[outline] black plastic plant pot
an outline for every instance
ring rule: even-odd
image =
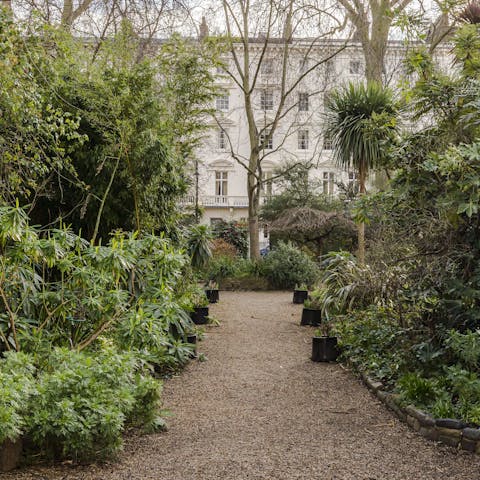
[[[337,343],[337,337],[329,337],[323,336],[321,337],[312,337],[312,355],[311,359],[315,362],[335,362],[339,354]]]
[[[200,325],[207,324],[208,322],[209,308],[207,307],[195,307],[193,312],[189,313],[192,320],[194,324]]]
[[[308,291],[306,290],[294,290],[293,297],[293,303],[296,304],[303,304],[306,299],[307,299],[308,295]]]
[[[219,290],[217,289],[207,289],[206,288],[205,293],[210,304],[211,303],[217,303],[219,300]]]
[[[306,308],[304,307],[302,312],[301,323],[302,326],[309,325],[316,326],[320,325],[321,321],[321,311],[319,310],[312,309]]]
[[[194,348],[193,347],[193,351],[191,355],[192,358],[195,358],[197,354],[197,334],[188,334],[187,337],[187,343],[192,344]]]

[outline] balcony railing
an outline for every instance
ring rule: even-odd
[[[233,196],[211,195],[200,195],[199,198],[199,205],[206,207],[214,207],[227,208],[231,207],[238,208],[244,208],[248,207],[248,196]],[[195,195],[188,195],[181,200],[181,205],[195,205]],[[260,198],[260,202],[262,205],[266,203],[270,197],[268,196],[263,196]]]

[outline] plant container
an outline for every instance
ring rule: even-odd
[[[193,312],[189,313],[192,320],[194,324],[200,325],[207,324],[208,322],[209,308],[207,307],[195,307]]]
[[[302,312],[301,323],[302,326],[309,325],[316,326],[320,325],[321,321],[321,310],[312,309],[306,308],[304,307]]]
[[[210,304],[219,302],[219,290],[217,289],[207,289],[206,288],[205,293]]]
[[[2,443],[0,445],[0,472],[5,472],[10,471],[18,467],[21,457],[23,445],[22,446],[22,441],[20,438],[14,441],[7,439]]]
[[[299,290],[295,289],[293,295],[293,303],[296,304],[303,304],[306,299],[307,299],[308,295],[308,291],[306,290]]]
[[[197,334],[188,334],[187,337],[187,343],[192,344],[194,347],[191,357],[194,358],[197,356]]]
[[[312,355],[311,360],[315,362],[335,362],[339,354],[337,343],[337,337],[322,336],[320,337],[312,337]]]

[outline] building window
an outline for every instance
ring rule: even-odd
[[[308,111],[309,109],[309,94],[307,93],[299,93],[299,101],[298,103],[299,111]]]
[[[301,58],[299,62],[299,73],[303,75],[304,74],[308,71],[309,67],[309,59],[307,58]]]
[[[331,77],[331,76],[335,75],[335,64],[334,59],[330,59],[325,62],[325,72],[327,77]]]
[[[266,149],[269,150],[273,149],[273,136],[269,136],[271,137],[265,142],[266,138],[268,137],[270,132],[268,131],[264,131],[264,132],[260,134],[259,139],[260,145],[258,146],[262,149]]]
[[[266,171],[268,172],[262,172],[262,180],[261,189],[265,196],[270,197],[272,196],[273,190],[273,182],[272,177],[273,173],[270,171]]]
[[[356,172],[350,171],[348,173],[348,188],[353,191],[356,192],[357,192],[359,187],[358,184],[358,178]]]
[[[274,67],[273,60],[269,58],[264,58],[260,66],[260,73],[263,75],[268,75],[273,74]]]
[[[334,188],[335,176],[333,172],[323,172],[323,193],[327,195],[332,195],[334,192]]]
[[[227,95],[221,95],[216,98],[216,109],[220,111],[228,111],[229,109],[229,96]]]
[[[228,141],[227,134],[225,130],[221,129],[218,132],[218,149],[223,150],[227,149]]]
[[[298,149],[301,150],[308,150],[309,148],[309,131],[307,130],[299,130],[298,133]]]
[[[358,75],[361,74],[362,66],[362,62],[357,60],[351,60],[349,64],[349,70],[350,74]]]
[[[216,171],[215,174],[215,195],[218,196],[227,196],[228,194],[228,172],[224,171]]]
[[[271,91],[262,91],[261,94],[261,109],[265,111],[268,111],[273,110],[273,92]]]
[[[332,150],[333,148],[333,142],[331,137],[325,133],[324,135],[323,142],[323,150]]]

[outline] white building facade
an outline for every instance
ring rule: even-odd
[[[286,165],[300,163],[311,166],[309,175],[319,181],[325,195],[337,195],[339,183],[350,184],[356,180],[356,172],[340,170],[333,162],[331,143],[325,135],[325,99],[330,91],[351,81],[364,82],[364,60],[360,44],[354,42],[346,44],[339,40],[327,42],[313,42],[309,40],[295,40],[289,47],[286,82],[282,83],[284,44],[272,41],[264,50],[265,39],[249,40],[251,66],[249,74],[254,76],[258,67],[258,75],[252,95],[252,101],[258,138],[263,145],[260,153],[263,182],[260,204],[262,204],[278,191],[272,178]],[[223,59],[230,76],[221,69],[217,70],[217,83],[221,91],[214,104],[216,114],[211,123],[211,129],[197,153],[198,161],[198,180],[185,202],[192,205],[198,200],[198,205],[203,209],[202,223],[212,224],[220,220],[246,220],[248,216],[247,173],[245,166],[248,162],[250,151],[249,129],[247,124],[244,93],[236,81],[234,58],[230,56]],[[403,63],[407,49],[402,42],[391,42],[385,60],[384,83],[395,90],[405,81],[405,70]],[[443,69],[449,69],[448,47],[444,45],[437,48],[436,59]],[[270,126],[274,124],[279,104],[283,98],[285,102],[280,118],[270,140],[265,142]],[[260,248],[265,247],[268,242],[268,228],[260,228]],[[236,47],[237,59],[243,62],[242,45]],[[282,95],[282,86],[292,90],[288,96]]]

